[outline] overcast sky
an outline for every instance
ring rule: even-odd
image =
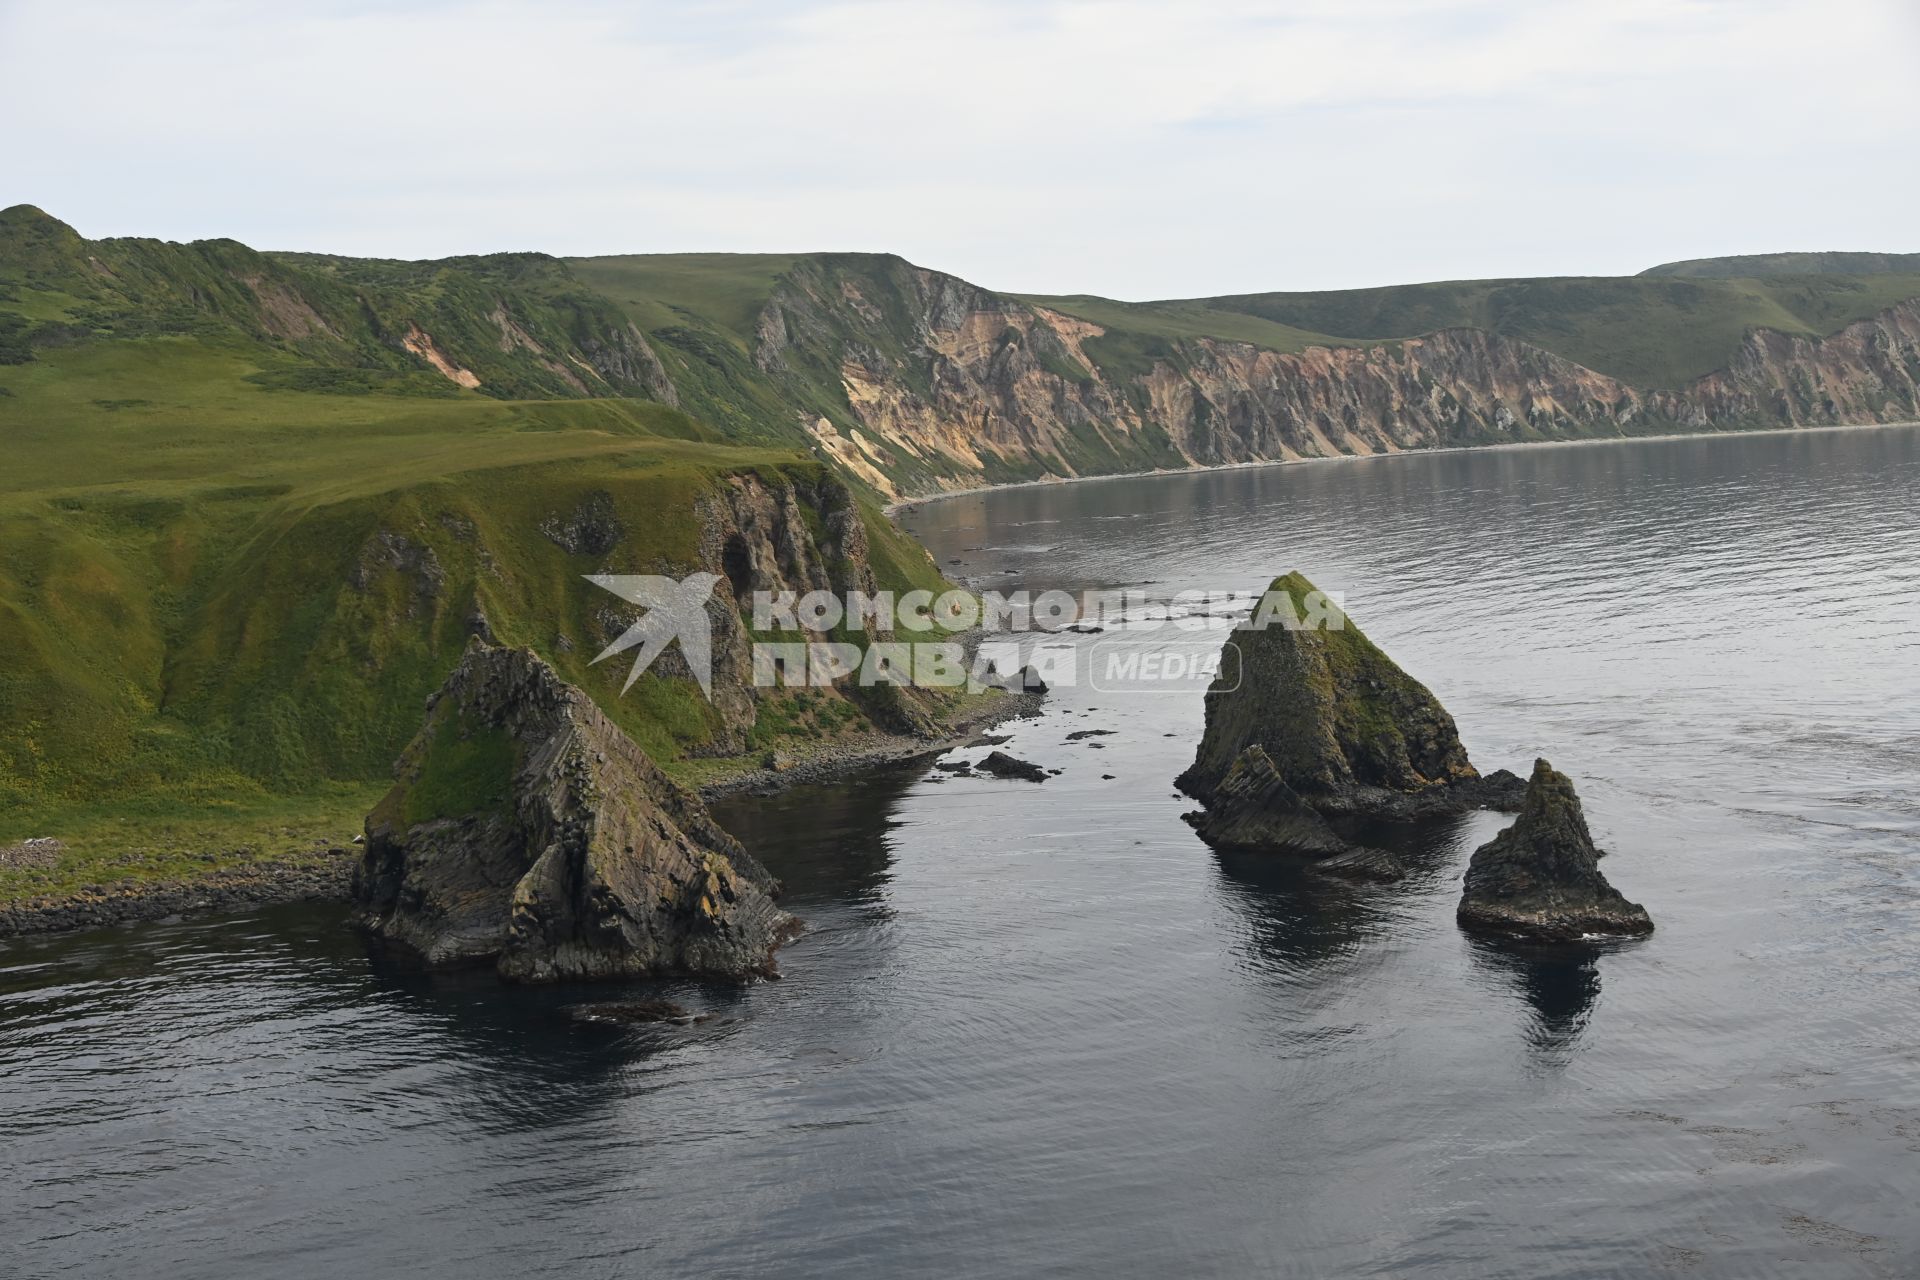
[[[1491,276],[1628,273],[1670,258],[1791,249],[1920,250],[1920,21],[1915,0],[1194,0],[1165,4],[974,0],[910,3],[408,2],[0,0],[0,204],[36,203],[89,236],[233,237],[257,246],[403,257],[528,248],[566,254],[695,250],[886,249],[999,289],[1141,298]]]

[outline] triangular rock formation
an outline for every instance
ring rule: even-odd
[[[1471,764],[1453,720],[1430,691],[1404,672],[1300,573],[1274,580],[1262,609],[1228,637],[1239,658],[1225,661],[1206,699],[1206,729],[1194,763],[1178,780],[1179,787],[1210,805],[1248,748],[1259,747],[1277,776],[1304,805],[1322,815],[1363,814],[1405,818],[1484,807],[1518,807],[1521,780],[1503,771],[1483,779]]]
[[[1541,940],[1571,940],[1594,935],[1637,935],[1651,932],[1654,926],[1644,907],[1626,900],[1598,870],[1601,853],[1592,840],[1579,799],[1569,778],[1537,759],[1521,812],[1514,824],[1474,852],[1457,916],[1462,927]]]
[[[396,784],[366,821],[366,847],[354,884],[373,933],[414,949],[435,966],[492,961],[504,977],[526,981],[611,978],[666,973],[742,976],[771,971],[771,953],[795,925],[772,901],[777,886],[763,868],[715,824],[698,798],[674,784],[592,701],[528,649],[494,648],[476,638],[429,706],[426,724],[396,765]]]

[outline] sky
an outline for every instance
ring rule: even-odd
[[[1169,3],[967,0],[462,3],[454,0],[0,0],[0,205],[34,203],[89,236],[232,237],[258,247],[410,258],[529,248],[565,255],[684,251],[887,250],[1001,290],[1141,299],[1481,277],[1630,273],[1673,258],[1798,249],[1920,250],[1920,0],[1185,0]]]

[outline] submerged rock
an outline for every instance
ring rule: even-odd
[[[1306,807],[1323,816],[1366,815],[1405,819],[1477,808],[1517,808],[1524,788],[1517,777],[1504,771],[1483,779],[1469,759],[1453,720],[1430,691],[1400,668],[1297,571],[1272,582],[1266,605],[1229,635],[1239,661],[1225,661],[1206,699],[1206,728],[1194,764],[1176,781],[1183,791],[1210,805],[1247,749],[1259,746],[1277,776]]]
[[[1396,855],[1386,850],[1363,846],[1351,846],[1339,854],[1315,862],[1311,869],[1316,873],[1345,879],[1381,882],[1395,882],[1405,878],[1407,871],[1405,863]]]
[[[1594,844],[1571,780],[1540,758],[1527,785],[1524,805],[1516,822],[1473,853],[1457,918],[1465,928],[1543,940],[1572,940],[1591,935],[1642,935],[1654,928],[1648,912],[1616,891],[1597,867],[1602,853]]]
[[[366,844],[353,886],[371,932],[416,951],[433,966],[492,962],[504,978],[527,981],[613,978],[665,973],[741,976],[771,972],[773,949],[791,933],[795,921],[773,904],[776,882],[711,818],[698,798],[674,784],[590,699],[529,650],[496,648],[476,639],[428,706],[427,722],[396,765],[396,784],[366,820]]]
[[[1010,755],[996,749],[976,765],[977,771],[999,777],[1025,780],[1044,783],[1048,776],[1047,771],[1037,765]]]
[[[674,1002],[663,1000],[635,1000],[581,1004],[568,1007],[567,1012],[575,1021],[619,1025],[636,1025],[662,1022],[688,1024],[705,1020],[708,1015],[697,1015]]]

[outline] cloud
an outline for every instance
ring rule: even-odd
[[[532,247],[558,252],[851,248],[892,250],[997,287],[1142,297],[1468,276],[1631,271],[1669,257],[1788,248],[1919,248],[1908,229],[1920,92],[1911,71],[1920,36],[1898,0],[1819,5],[1795,2],[1429,3],[1424,0],[1134,3],[611,3],[135,3],[17,0],[0,6],[0,106],[34,126],[12,134],[0,200],[37,202],[90,234],[229,235],[257,244],[405,257]]]

